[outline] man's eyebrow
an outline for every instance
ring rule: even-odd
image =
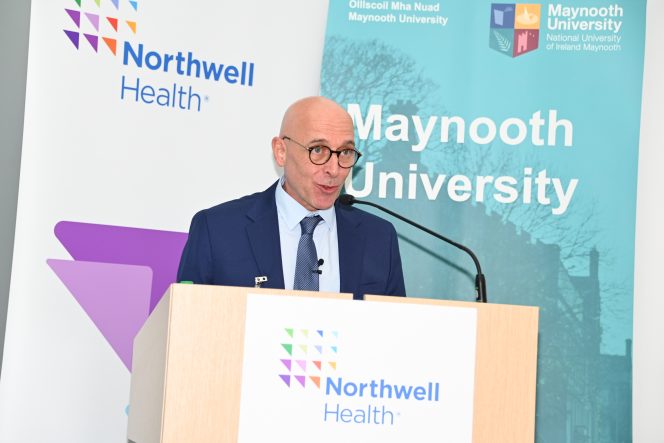
[[[309,142],[309,144],[319,143],[328,146],[330,145],[329,141],[325,139],[314,139]],[[351,139],[352,140],[348,140],[341,145],[343,146],[350,146],[348,145],[355,147],[355,141]]]

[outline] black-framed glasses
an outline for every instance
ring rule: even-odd
[[[328,162],[332,156],[332,154],[336,154],[338,158],[338,165],[342,168],[350,168],[354,166],[361,156],[360,152],[351,147],[342,148],[338,150],[334,150],[327,146],[323,145],[316,145],[308,147],[293,139],[287,136],[282,136],[282,139],[290,141],[303,148],[309,152],[309,158],[312,163],[316,165],[322,165]]]

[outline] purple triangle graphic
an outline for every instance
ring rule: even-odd
[[[138,5],[136,4],[139,2],[133,1],[130,0],[129,2],[136,12],[137,10]]]
[[[114,5],[116,9],[119,9],[119,0],[111,0],[112,4]]]
[[[79,49],[79,33],[74,31],[64,30],[65,33],[76,48]]]
[[[317,348],[318,353],[322,354],[322,346],[319,345],[315,345],[316,350]]]
[[[80,11],[69,9],[65,9],[65,10],[74,22],[76,26],[80,28]]]
[[[279,375],[279,376],[286,384],[286,385],[290,387],[290,375]]]
[[[72,294],[120,358],[127,368],[131,371],[133,339],[148,317],[152,276],[152,272],[148,267],[80,261],[73,261],[49,259],[48,264]]]
[[[93,26],[98,32],[99,30],[99,15],[86,12],[85,14],[88,19]]]
[[[296,360],[297,364],[302,368],[302,370],[306,371],[306,360]]]
[[[281,359],[280,361],[287,367],[290,372],[291,369],[291,364],[292,364],[291,360],[287,359]]]
[[[305,386],[306,376],[303,376],[297,375],[293,377],[304,387]]]
[[[55,235],[75,260],[146,266],[152,269],[153,278],[150,299],[150,312],[154,309],[169,285],[175,281],[180,258],[187,237],[186,233],[94,224],[65,221],[60,221],[55,228]]]
[[[98,36],[93,35],[85,33],[84,34],[84,35],[88,41],[95,51],[96,52],[97,52],[98,46]]]
[[[324,335],[324,334],[323,330],[317,330],[317,333],[321,336],[319,337],[323,337]]]

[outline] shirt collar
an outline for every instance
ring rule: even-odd
[[[276,188],[275,196],[278,213],[285,223],[289,230],[293,230],[299,227],[300,222],[304,217],[312,215],[320,215],[324,223],[320,223],[329,230],[331,230],[335,227],[336,219],[334,204],[329,209],[319,210],[312,212],[306,209],[283,189],[283,184],[286,176],[282,176]]]

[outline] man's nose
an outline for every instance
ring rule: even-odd
[[[331,176],[336,177],[339,173],[340,167],[338,163],[338,159],[336,154],[332,154],[329,160],[324,164],[325,170],[326,174],[327,173]]]

